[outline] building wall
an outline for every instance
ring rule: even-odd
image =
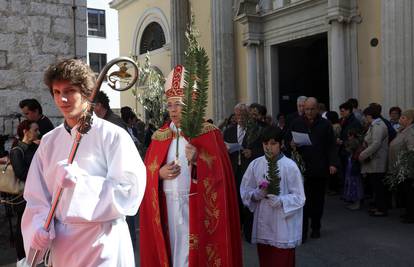
[[[89,53],[99,53],[107,55],[107,62],[119,56],[119,45],[118,22],[118,12],[110,7],[108,3],[112,0],[87,0],[87,7],[90,8],[105,10],[105,16],[106,38],[88,35],[87,40],[87,61],[89,65]],[[121,107],[120,98],[120,93],[116,91],[111,89],[104,81],[100,89],[107,94],[110,100],[110,104],[111,108],[118,109]]]
[[[155,0],[151,1],[134,1],[125,7],[119,9],[118,12],[119,20],[120,56],[138,56],[138,60],[142,62],[146,55],[138,55],[137,47],[134,47],[141,24],[142,20],[144,20],[146,15],[156,8],[157,12],[161,12],[166,19],[168,30],[170,30],[170,8],[169,1],[161,0]],[[171,69],[171,55],[168,40],[164,49],[163,48],[149,52],[152,65],[157,67],[161,71],[164,76],[167,76]],[[121,107],[126,105],[132,107],[136,111],[138,116],[142,118],[143,116],[143,110],[142,106],[138,104],[131,90],[121,93]]]
[[[35,98],[42,104],[44,113],[57,123],[61,121],[60,114],[54,104],[49,92],[43,83],[43,74],[46,68],[60,58],[71,58],[75,57],[74,46],[74,38],[72,12],[72,0],[63,0],[59,1],[51,0],[34,1],[16,0],[0,0],[0,130],[0,134],[14,134],[17,122],[9,115],[13,113],[21,113],[17,103],[26,98]],[[76,0],[76,7],[76,56],[85,59],[86,55],[86,0]]]
[[[243,41],[242,36],[243,31],[243,27],[240,23],[236,22],[234,24],[234,36],[235,58],[235,73],[236,99],[238,99],[238,102],[247,102],[247,70],[246,66],[247,62],[247,48],[242,45]]]
[[[120,56],[132,56],[137,54],[135,43],[136,44],[139,30],[143,21],[148,22],[144,19],[160,12],[165,17],[168,30],[171,31],[170,7],[170,1],[162,0],[155,0],[151,1],[123,1],[129,4],[120,7],[112,6],[118,9],[119,21],[120,51]],[[203,1],[191,0],[190,4],[196,18],[196,26],[200,32],[200,36],[199,40],[201,45],[205,47],[210,58],[210,70],[211,68],[211,57],[212,53],[211,42],[211,10],[210,1]],[[171,45],[166,35],[166,46],[160,49],[149,52],[151,64],[161,70],[164,76],[168,75],[172,68],[171,63]],[[121,106],[128,105],[135,109],[142,118],[143,110],[141,106],[137,103],[130,89],[129,91],[121,93]],[[207,118],[212,117],[212,90],[209,90],[209,105],[207,109]],[[139,61],[144,60],[144,55],[138,56]],[[157,12],[151,12],[156,8]],[[210,75],[210,87],[212,82]]]
[[[212,70],[212,42],[211,11],[211,1],[190,0],[190,7],[195,15],[195,23],[197,28],[200,33],[199,41],[200,45],[205,48],[209,57],[209,69]],[[212,103],[213,105],[212,94],[212,76],[210,70],[210,76],[209,83],[210,87],[208,93],[208,106],[206,112],[206,118],[213,118],[213,110]]]
[[[380,1],[374,0],[358,0],[358,9],[362,18],[362,22],[358,26],[358,53],[359,75],[359,98],[361,108],[366,107],[369,103],[374,102],[383,103],[382,86],[382,68],[381,51],[382,47],[381,38],[381,5]],[[372,38],[376,38],[380,41],[376,47],[371,47],[370,42]]]

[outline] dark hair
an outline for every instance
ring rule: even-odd
[[[33,122],[28,120],[23,120],[22,123],[21,121],[17,127],[17,131],[16,129],[18,139],[21,140],[23,140],[24,136],[24,131],[26,131],[30,130],[30,128]]]
[[[358,100],[354,98],[349,98],[347,102],[355,109],[359,108],[358,107]]]
[[[377,106],[370,105],[369,107],[368,105],[368,107],[364,109],[363,113],[365,116],[369,115],[373,117],[375,119],[376,119],[380,117],[380,113]]]
[[[389,109],[389,114],[393,112],[397,112],[399,115],[400,117],[402,112],[402,111],[400,107],[396,106],[392,107]]]
[[[39,102],[35,99],[25,99],[19,102],[19,106],[22,110],[25,106],[26,107],[31,111],[39,110],[38,111],[41,116],[42,114],[43,116],[42,109],[42,108]]]
[[[107,110],[111,109],[110,108],[109,102],[110,102],[109,98],[105,92],[101,91],[99,91],[96,96],[95,99],[95,103],[99,103]]]
[[[120,111],[122,120],[126,123],[131,119],[137,118],[136,114],[134,113],[130,107],[126,106],[123,106]]]
[[[263,105],[257,103],[253,103],[248,107],[252,109],[254,108],[257,109],[258,113],[264,117],[266,116],[267,112],[267,108]]]
[[[339,108],[340,109],[344,109],[352,112],[353,108],[352,104],[348,101],[349,102],[346,102],[340,105]]]
[[[278,113],[276,117],[277,120],[281,119],[279,118],[281,117],[285,117],[286,120],[286,117],[284,113]]]
[[[379,116],[381,116],[382,108],[383,107],[379,104],[374,102],[375,103],[370,103],[369,106],[372,107],[378,112]]]
[[[83,96],[87,97],[91,96],[92,91],[95,85],[96,80],[94,72],[90,68],[87,64],[80,60],[76,59],[67,59],[58,62],[49,66],[44,75],[44,82],[48,87],[53,96],[53,90],[52,86],[54,81],[69,81],[71,85],[79,86]]]
[[[262,142],[267,142],[272,139],[273,139],[277,142],[281,143],[283,139],[283,134],[282,132],[278,127],[274,126],[269,126],[265,128],[262,134]]]
[[[326,114],[326,116],[327,120],[331,122],[331,124],[335,124],[339,122],[339,116],[337,112],[335,111],[328,111]]]

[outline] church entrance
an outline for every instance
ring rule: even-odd
[[[320,103],[324,103],[329,109],[329,70],[328,45],[327,34],[323,33],[309,37],[280,44],[277,45],[278,54],[279,86],[279,106],[280,112],[287,114],[296,111],[296,98],[302,95],[316,97]]]

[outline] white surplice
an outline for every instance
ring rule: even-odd
[[[167,180],[163,180],[163,190],[166,196],[170,245],[172,257],[172,267],[184,267],[188,266],[189,248],[189,196],[191,180],[190,175],[190,171],[185,154],[185,147],[188,143],[184,137],[180,136],[178,139],[178,145],[179,163],[181,168],[181,172],[175,179]],[[174,138],[170,145],[167,157],[167,163],[173,162],[176,158],[177,144],[177,138]],[[177,133],[177,129],[173,122],[169,125],[173,132]]]
[[[126,131],[116,125],[94,116],[91,130],[83,136],[79,146],[74,160],[86,173],[82,176],[77,178],[76,186],[72,189],[64,189],[61,199],[56,210],[54,225],[56,236],[51,245],[51,262],[54,267],[69,266],[119,266],[126,267],[135,266],[133,249],[129,232],[125,217],[135,215],[143,197],[146,183],[146,170],[132,140]],[[57,162],[67,159],[77,130],[72,128],[71,135],[62,124],[44,136],[31,164],[25,187],[24,197],[27,202],[21,225],[26,253],[28,256],[31,240],[36,230],[43,225],[49,211],[53,196],[57,188],[55,180]]]
[[[253,192],[264,181],[268,171],[268,163],[264,155],[256,159],[250,163],[242,179],[240,190],[243,203],[247,207],[254,213],[254,219],[252,233],[252,243],[257,243],[269,245],[280,248],[293,248],[301,244],[302,232],[303,207],[305,203],[305,197],[302,176],[295,162],[284,156],[277,162],[281,177],[280,186],[280,191],[281,207],[275,208],[270,205],[270,200],[265,198],[260,201],[256,201],[252,199]]]

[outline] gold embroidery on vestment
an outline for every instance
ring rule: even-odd
[[[151,178],[154,178],[154,173],[159,167],[158,161],[156,160],[158,160],[158,156],[155,156],[154,161],[150,164],[148,168],[151,174]],[[158,177],[157,178],[158,180]]]
[[[189,237],[189,246],[190,250],[197,249],[198,249],[198,242],[199,244],[198,235],[196,234],[190,234]]]
[[[207,266],[210,267],[217,267],[221,266],[221,259],[219,256],[219,255],[217,247],[212,244],[208,244],[206,247],[207,259]]]
[[[169,139],[172,138],[173,134],[172,130],[170,128],[166,128],[164,129],[158,129],[152,136],[152,140],[160,141],[164,141]]]
[[[205,189],[205,192],[203,196],[205,204],[205,214],[204,225],[206,229],[207,232],[211,235],[215,232],[218,226],[219,222],[220,210],[218,209],[217,200],[217,192],[213,191],[213,187],[211,183],[211,179],[206,177],[203,181],[203,185]]]
[[[207,151],[202,149],[200,153],[200,159],[204,161],[208,166],[209,169],[211,169],[214,161],[216,158],[215,156],[210,155]]]

